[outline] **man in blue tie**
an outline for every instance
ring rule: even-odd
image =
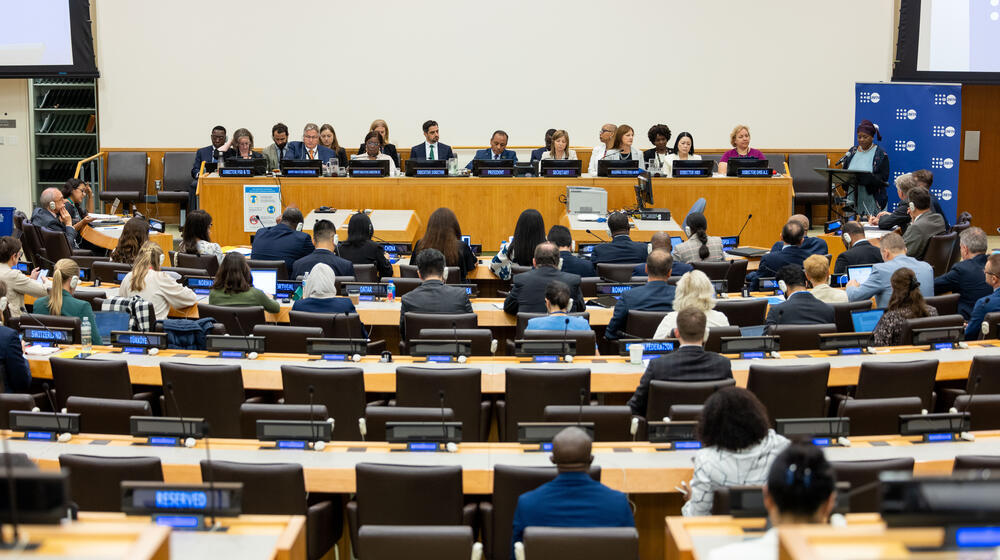
[[[325,146],[319,145],[319,127],[314,123],[307,123],[304,128],[303,133],[303,141],[289,142],[286,147],[285,154],[285,159],[302,160],[313,160],[318,159],[323,162],[336,157],[336,153],[331,149]]]
[[[438,123],[433,120],[427,120],[422,126],[425,142],[412,147],[409,159],[420,160],[448,160],[454,156],[451,146],[439,142],[440,133]]]
[[[508,134],[502,130],[497,130],[492,135],[490,144],[490,148],[483,149],[477,151],[472,161],[467,164],[466,169],[473,169],[473,161],[478,160],[512,160],[517,163],[517,157],[514,151],[505,149],[508,142]]]

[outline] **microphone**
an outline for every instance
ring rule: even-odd
[[[849,156],[850,155],[850,151],[846,151],[848,152],[845,152],[844,156],[839,159],[834,165],[840,165],[844,163]]]
[[[309,414],[310,430],[314,443],[319,439],[316,430],[314,414],[314,399],[315,387],[311,383],[307,388],[309,400],[308,404],[309,406]]]
[[[601,242],[606,243],[611,242],[608,240],[603,238],[595,233],[591,230],[589,229],[584,230],[589,234],[601,241]]]
[[[453,334],[455,345],[455,350],[456,358],[459,363],[464,363],[467,361],[467,357],[461,353],[459,341],[457,333],[457,323],[454,319],[452,322]]]
[[[566,361],[570,361],[570,357],[568,354],[568,342],[567,338],[568,328],[570,321],[570,317],[565,317],[564,324],[564,328],[562,346],[562,352]]]
[[[581,387],[580,392],[578,415],[577,425],[580,426],[582,423],[582,417],[584,404],[586,400],[587,396],[587,390]]]
[[[60,442],[68,442],[72,436],[68,432],[64,432],[61,426],[61,422],[59,418],[59,411],[51,395],[49,384],[46,382],[42,384],[43,390],[52,409],[56,424],[57,430],[59,433],[56,439]]]
[[[749,213],[745,222],[739,231],[738,235],[737,233],[737,238],[739,238],[747,226],[752,217],[752,213]]]
[[[348,311],[344,311],[345,320],[349,343],[351,356],[350,359],[355,362],[360,362],[361,358],[360,353],[356,351],[356,348],[353,336],[350,319],[350,315]]]
[[[214,472],[211,460],[209,443],[208,438],[209,428],[206,422],[202,427],[202,434],[205,445],[206,455],[206,463],[208,470],[208,480],[209,490],[208,511],[210,518],[210,524],[209,531],[215,530],[216,524],[215,512],[217,507],[216,501],[217,497],[214,484]],[[183,426],[186,424],[182,415],[180,406],[176,397],[172,382],[167,382],[164,387],[166,393],[168,393],[175,411]],[[193,438],[189,438],[185,442],[185,447],[194,447]]]
[[[257,358],[258,356],[257,352],[253,351],[250,341],[245,338],[250,335],[244,335],[243,339],[247,348],[247,359],[253,360]],[[237,325],[242,333],[248,332],[244,328],[236,312],[232,316]]]
[[[171,398],[171,404],[175,407],[175,412],[180,421],[185,433],[187,432],[187,428],[185,427],[187,423],[184,419],[180,411],[180,409],[175,396],[172,382],[167,382],[164,387]],[[194,447],[196,443],[194,437],[188,436],[184,442],[185,447],[192,448]]]
[[[452,452],[457,450],[455,443],[448,441],[447,430],[445,419],[445,392],[442,388],[439,392],[439,398],[441,414],[442,439],[447,451]]]

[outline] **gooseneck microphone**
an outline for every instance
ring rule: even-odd
[[[309,413],[310,431],[314,442],[319,439],[316,429],[314,414],[314,399],[315,387],[311,383],[307,388],[309,400]]]
[[[568,332],[568,327],[571,319],[567,316],[564,320],[564,328],[562,344],[562,353],[564,356],[568,355],[568,342],[567,338]]]
[[[582,417],[584,405],[587,397],[587,392],[586,388],[580,387],[580,394],[578,412],[577,426],[580,426],[582,423]]]
[[[42,384],[43,390],[50,405],[56,423],[56,427],[58,432],[57,437],[58,441],[63,442],[68,441],[71,437],[68,431],[64,432],[61,426],[61,422],[59,416],[59,411],[51,394],[50,386],[47,382]]]
[[[610,242],[610,240],[606,239],[603,238],[595,233],[591,230],[589,229],[584,230],[589,234],[601,241],[601,242],[606,243]]]
[[[246,330],[239,319],[238,313],[233,313],[232,317],[243,335],[242,336],[246,346],[247,358],[252,360],[257,358],[257,352],[253,350],[251,342],[245,337],[252,336],[252,334],[248,334]]]
[[[739,238],[740,237],[747,226],[752,217],[752,213],[748,213],[747,219],[739,231],[738,235],[737,233],[737,238]]]
[[[440,416],[441,420],[442,434],[442,443],[447,445],[448,440],[446,424],[445,419],[445,392],[442,388],[439,392],[439,399],[441,415]]]
[[[217,496],[214,483],[214,472],[210,454],[210,447],[208,439],[209,431],[209,427],[206,421],[202,426],[201,434],[205,443],[206,461],[209,488],[208,511],[210,518],[210,525],[208,531],[215,530],[216,524]],[[185,423],[174,389],[172,382],[167,382],[164,386],[165,390],[169,395],[175,411],[183,426]]]

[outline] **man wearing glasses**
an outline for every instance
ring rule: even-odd
[[[325,146],[319,145],[319,127],[314,123],[307,123],[304,128],[303,133],[303,141],[299,142],[288,142],[285,152],[285,159],[302,160],[310,160],[317,159],[324,162],[336,157],[336,153],[331,149]]]
[[[612,147],[617,126],[610,123],[605,123],[601,128],[599,135],[601,143],[593,148],[588,169],[588,171],[592,176],[596,176],[598,169],[598,161],[602,159],[606,153]]]
[[[965,340],[976,340],[980,338],[982,324],[987,313],[1000,311],[1000,253],[993,253],[987,260],[984,270],[985,282],[995,290],[991,294],[977,300],[966,328],[965,335]]]
[[[202,163],[211,164],[217,164],[219,157],[225,157],[225,153],[221,155],[216,152],[227,142],[227,129],[221,125],[217,125],[212,129],[211,136],[211,145],[202,148],[197,151],[191,173],[192,178],[192,182],[189,188],[188,204],[187,211],[190,212],[197,208],[197,198],[196,194],[198,174],[201,168]]]

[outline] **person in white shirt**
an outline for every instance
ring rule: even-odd
[[[551,140],[551,149],[543,152],[540,158],[542,160],[550,159],[565,160],[574,160],[578,159],[575,151],[569,148],[569,140],[568,133],[564,130],[556,130],[553,134]]]
[[[224,258],[224,254],[219,244],[211,241],[210,233],[213,225],[212,216],[206,211],[199,209],[190,212],[187,216],[182,237],[182,241],[177,252],[196,255],[214,255],[220,264]]]
[[[708,560],[775,560],[779,559],[778,532],[783,525],[826,524],[836,503],[835,475],[822,450],[810,444],[797,443],[790,446],[775,458],[767,477],[767,482],[763,490],[763,499],[772,527],[762,537],[720,547],[710,551]]]
[[[829,268],[830,264],[829,260],[824,256],[814,254],[807,258],[803,263],[804,270],[807,278],[812,287],[809,291],[812,295],[821,301],[827,303],[840,303],[849,301],[845,290],[832,288],[828,283],[830,275]]]
[[[708,328],[712,327],[729,326],[727,315],[713,309],[716,303],[714,286],[704,272],[697,270],[691,270],[683,275],[677,283],[673,308],[663,319],[657,328],[653,337],[655,339],[675,338],[674,331],[676,327],[678,312],[689,307],[693,307],[703,311],[706,317],[706,327],[703,340],[708,341]]]
[[[36,268],[27,276],[15,267],[22,257],[22,246],[19,240],[9,236],[0,237],[0,280],[6,285],[7,291],[6,295],[11,317],[19,317],[24,312],[24,296],[28,295],[39,298],[49,294],[43,283],[36,281],[40,271]]]
[[[678,134],[673,149],[672,153],[668,154],[666,160],[666,168],[664,172],[667,176],[672,176],[672,170],[673,162],[679,160],[702,160],[701,156],[696,154],[694,148],[692,135],[686,131]]]
[[[634,130],[630,125],[622,124],[617,127],[613,141],[612,148],[608,149],[604,155],[603,159],[614,161],[637,161],[640,169],[645,169],[645,163],[642,152],[634,147]]]
[[[370,131],[365,138],[365,153],[353,156],[351,160],[387,160],[389,163],[389,176],[397,176],[396,166],[391,156],[381,152],[381,145],[379,133],[376,131]]]
[[[165,255],[159,245],[153,242],[145,242],[135,260],[132,271],[123,278],[118,292],[121,297],[129,298],[136,295],[153,304],[156,319],[166,319],[171,308],[182,309],[195,305],[199,299],[191,289],[179,283],[171,273],[161,270]]]
[[[598,161],[604,157],[607,151],[613,147],[614,136],[617,129],[616,125],[609,123],[602,125],[599,137],[601,143],[594,147],[591,154],[590,162],[588,168],[588,173],[593,176],[596,176],[598,168]]]

